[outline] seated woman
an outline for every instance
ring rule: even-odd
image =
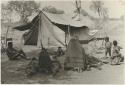
[[[119,46],[117,46],[117,41],[115,39],[113,42],[114,48],[113,46],[113,51],[111,59],[111,65],[116,65],[120,64],[120,62],[124,60],[124,57],[121,55],[120,50],[121,49],[123,49]]]
[[[17,50],[13,48],[13,46],[12,42],[9,42],[8,45],[7,51],[7,55],[10,60],[15,60],[19,58],[20,57],[26,59],[27,59],[26,55],[23,51],[21,48],[21,50]]]
[[[52,73],[52,62],[48,53],[46,49],[44,48],[42,48],[42,49],[39,56],[39,66],[41,70],[47,73]]]

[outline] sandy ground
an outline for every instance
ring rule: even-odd
[[[37,74],[31,78],[27,78],[25,75],[25,71],[24,70],[29,61],[30,60],[21,60],[13,61],[9,61],[6,55],[2,55],[1,68],[2,83],[9,84],[123,84],[124,82],[124,64],[113,66],[112,66],[109,64],[105,64],[102,66],[102,70],[98,70],[94,68],[91,69],[91,71],[85,71],[80,73],[72,71],[62,71],[62,70],[58,73],[56,77],[52,77],[51,75],[43,74]],[[30,52],[27,49],[27,56],[28,56],[32,57],[37,55],[39,51],[35,49]],[[104,54],[97,54],[99,56]]]

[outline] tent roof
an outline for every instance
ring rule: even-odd
[[[85,28],[86,27],[90,28],[94,27],[94,23],[90,18],[86,16],[82,16],[82,17],[81,21],[79,21],[72,19],[69,15],[65,14],[54,14],[43,11],[41,11],[31,22],[24,25],[18,26],[13,28],[16,29],[17,29],[21,31],[25,30],[30,29],[30,26],[31,28],[34,23],[35,25],[35,21],[40,19],[38,19],[38,18],[41,13],[43,13],[53,24],[58,25],[59,28],[62,28],[60,27],[65,28],[69,28],[66,26],[70,25],[71,28],[76,28],[74,29],[78,28],[76,29],[81,28]]]
[[[94,26],[94,22],[87,16],[85,16],[81,15],[81,20],[79,21],[75,20],[70,17],[73,17],[67,14],[54,14],[46,12],[42,12],[52,21],[50,22],[53,22],[58,24],[69,25],[73,27],[84,27],[85,26],[91,28]]]

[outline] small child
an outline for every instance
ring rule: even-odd
[[[58,47],[57,54],[57,56],[61,56],[64,55],[64,50],[63,52],[62,47]]]
[[[105,40],[105,55],[106,59],[107,57],[108,52],[110,57],[111,57],[111,50],[112,44],[109,40],[109,37],[106,37]]]
[[[120,49],[123,49],[119,46],[117,46],[117,41],[115,40],[114,39],[113,44],[114,45],[111,59],[111,65],[114,65],[112,64],[116,65],[120,64],[120,61],[124,59],[120,52]]]

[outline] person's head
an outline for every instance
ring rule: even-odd
[[[8,47],[11,48],[13,47],[13,43],[12,42],[8,42]]]
[[[114,46],[118,46],[116,45],[118,44],[116,40],[114,40],[113,43]]]
[[[62,47],[58,47],[58,49],[62,49]]]
[[[109,37],[106,37],[105,40],[107,43],[109,41]]]
[[[41,51],[42,53],[46,53],[48,51],[44,48],[42,48]]]

